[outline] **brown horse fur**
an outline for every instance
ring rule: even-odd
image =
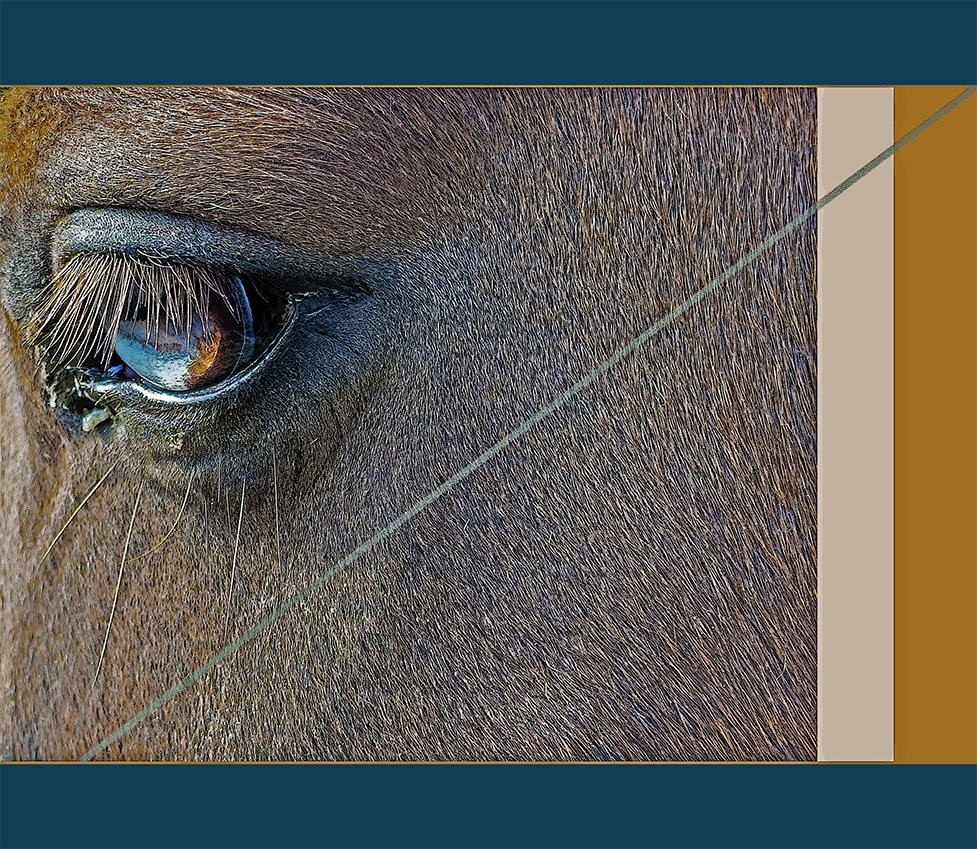
[[[0,273],[6,314],[0,324],[1,731],[5,758],[74,760],[808,207],[815,199],[815,92],[808,90],[156,89],[14,89],[5,96],[0,134]],[[816,757],[816,553],[815,226],[812,218],[100,754],[115,759],[354,760],[807,760]],[[185,215],[204,231],[243,233],[264,251],[288,250],[363,281],[367,294],[336,321],[308,308],[278,359],[235,395],[192,410],[128,397],[113,404],[114,420],[87,434],[53,391],[42,353],[27,343],[26,324],[52,274],[59,221],[82,209]],[[90,693],[131,523],[129,550],[102,668]],[[46,550],[77,505],[115,465],[45,558]]]

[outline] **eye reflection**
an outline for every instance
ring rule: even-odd
[[[222,380],[250,361],[255,351],[255,334],[253,316],[247,295],[240,279],[233,276],[221,296],[212,296],[203,304],[188,305],[187,314],[177,323],[167,311],[160,322],[160,312],[156,312],[154,322],[139,292],[135,293],[119,322],[114,348],[122,362],[146,382],[160,389],[176,392],[188,391],[209,386]]]

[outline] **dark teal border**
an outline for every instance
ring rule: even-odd
[[[973,83],[977,64],[977,4],[970,2],[634,2],[630,0],[497,2],[411,2],[383,0],[348,2],[262,1],[147,2],[6,0],[0,4],[0,84],[102,83],[501,84],[766,84],[791,85],[940,83]]]
[[[814,765],[534,766],[334,765],[243,766],[125,765],[79,766],[3,765],[0,840],[2,847],[240,847],[510,847],[784,847],[875,847],[894,849],[928,847],[975,847],[977,840],[974,812],[977,793],[977,768],[970,766]]]

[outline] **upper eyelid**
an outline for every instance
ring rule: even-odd
[[[74,255],[93,253],[110,253],[150,257],[187,265],[202,265],[232,269],[238,274],[261,277],[296,295],[325,288],[369,291],[362,280],[375,274],[374,264],[341,258],[317,256],[265,236],[200,221],[192,218],[142,210],[118,209],[82,209],[65,216],[54,227],[51,243],[52,260],[55,272]]]

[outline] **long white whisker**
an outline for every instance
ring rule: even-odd
[[[243,514],[246,481],[242,478],[242,484],[241,501],[239,513],[239,518],[232,562],[232,571],[226,606],[223,640],[226,642],[227,633],[229,622],[230,607],[236,570],[236,566]]]
[[[125,542],[111,610],[101,650],[93,679],[88,696],[90,698],[94,689],[102,664],[118,600],[125,564],[133,527],[142,491],[142,482],[140,482],[135,501]]]
[[[71,523],[89,500],[118,466],[117,461],[102,477],[81,501],[61,528],[47,548],[35,567],[35,575],[37,569],[41,566]]]
[[[173,533],[178,525],[182,517],[189,498],[192,485],[196,472],[194,471],[191,475],[189,480],[187,489],[177,517],[170,529],[155,545],[146,551],[134,557],[133,561],[137,560],[150,554],[160,548]]]

